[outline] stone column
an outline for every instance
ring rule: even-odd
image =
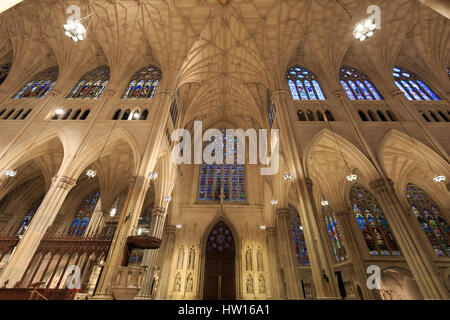
[[[391,181],[388,186],[382,178],[371,182],[369,185],[370,189],[375,193],[389,224],[393,231],[394,236],[399,244],[402,255],[404,256],[422,294],[425,299],[450,299],[449,293],[441,279],[439,272],[432,259],[429,253],[416,235],[417,230],[409,218],[400,205],[400,200],[396,197]]]
[[[67,176],[55,176],[52,180],[52,184],[38,210],[34,216],[23,237],[19,242],[14,253],[0,276],[0,288],[7,282],[6,288],[12,288],[21,279],[37,249],[48,228],[53,222],[70,190],[75,186],[76,180]]]
[[[298,264],[294,257],[291,230],[291,217],[290,210],[286,208],[276,209],[276,218],[278,234],[277,233],[278,247],[278,255],[281,265],[284,270],[287,295],[286,299],[298,299],[301,297],[301,293],[296,267]]]
[[[159,282],[156,293],[156,298],[166,300],[168,295],[169,283],[170,280],[172,263],[175,249],[176,235],[176,227],[172,225],[167,225],[165,229],[163,242],[161,250],[161,269]]]
[[[135,299],[149,299],[151,294],[151,285],[153,277],[153,270],[156,265],[158,253],[159,249],[155,249],[151,250],[145,250],[143,259],[142,264],[147,267],[145,271],[143,281],[142,288],[138,295]],[[152,210],[149,236],[161,239],[163,231],[166,214],[166,208],[162,207],[154,207]]]
[[[313,211],[313,218],[318,229],[317,233],[314,237],[314,249],[316,252],[319,262],[319,267],[322,274],[322,283],[324,290],[325,296],[323,297],[318,296],[318,298],[333,298],[340,299],[339,289],[338,287],[337,280],[334,274],[333,255],[330,242],[322,213],[317,210],[316,202],[313,196],[313,183],[310,178],[306,178],[305,181],[307,186],[309,198]],[[328,281],[324,278],[326,274]],[[317,266],[312,265],[312,269]],[[309,247],[307,251],[310,251]]]
[[[368,290],[366,283],[368,276],[364,265],[363,256],[359,250],[359,249],[355,235],[353,234],[353,230],[351,226],[352,213],[349,208],[349,210],[342,211],[334,213],[338,224],[338,227],[343,236],[344,246],[349,260],[351,260],[356,276],[362,290],[363,294],[366,299],[377,299],[377,296],[373,292],[373,290]]]
[[[270,275],[271,291],[272,295],[271,298],[275,300],[282,299],[286,299],[286,293],[285,293],[283,280],[281,279],[280,272],[280,265],[278,257],[277,239],[276,230],[274,227],[268,227],[266,230],[267,233],[266,238],[269,265],[268,266],[268,270]]]

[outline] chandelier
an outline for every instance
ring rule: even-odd
[[[97,174],[97,173],[94,169],[90,169],[86,171],[86,175],[90,178],[94,178]]]
[[[278,204],[278,200],[273,199],[272,201],[271,199],[271,204],[274,206]]]
[[[357,180],[357,175],[353,173],[350,174],[346,177],[347,181],[352,182]]]
[[[7,169],[4,173],[6,176],[11,177],[15,177],[17,173],[18,172],[12,169]]]
[[[180,224],[176,224],[176,228],[179,229],[183,228],[182,227],[182,225]]]
[[[165,196],[164,200],[167,202],[170,202],[172,200],[171,196]]]
[[[325,199],[321,201],[321,205],[324,206],[328,206],[329,205],[329,201]]]
[[[75,42],[81,41],[85,39],[86,37],[86,30],[82,23],[78,21],[73,20],[64,25],[65,35]]]
[[[354,37],[362,42],[368,38],[372,37],[374,35],[374,31],[377,27],[375,23],[372,19],[367,19],[357,24],[354,30]]]
[[[260,228],[262,230],[266,230],[267,228],[267,226],[265,225],[261,225]]]
[[[149,178],[150,180],[154,180],[158,178],[158,173],[154,172],[150,172],[149,174]]]
[[[283,178],[285,181],[289,181],[292,180],[293,177],[291,173],[288,172],[283,174]]]
[[[436,175],[435,177],[434,175],[433,181],[437,183],[438,183],[442,182],[446,180],[446,176],[444,175]]]

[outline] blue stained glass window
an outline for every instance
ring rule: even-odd
[[[326,98],[323,92],[317,79],[313,73],[303,68],[298,66],[294,66],[289,69],[286,74],[291,93],[293,100],[325,100]]]
[[[79,207],[76,214],[75,218],[72,223],[69,229],[68,234],[72,236],[78,235],[79,236],[83,235],[86,229],[92,215],[95,209],[101,193],[97,190],[88,195],[82,202]]]
[[[434,201],[429,196],[426,192],[417,186],[409,183],[405,189],[405,195],[410,205],[412,213],[416,216],[420,226],[427,238],[436,255],[440,257],[450,257],[450,228]]]
[[[11,67],[11,63],[7,63],[0,66],[0,85],[5,81],[9,73]]]
[[[98,99],[106,86],[109,80],[110,74],[110,70],[108,66],[102,65],[87,73],[83,75],[78,84],[72,92],[68,95],[67,99]]]
[[[293,80],[289,80],[288,82],[291,93],[291,95],[294,101],[295,100],[300,100],[295,84]]]
[[[319,100],[325,100],[325,97],[318,82],[315,80],[312,81],[312,82],[315,90],[319,98]]]
[[[309,257],[302,225],[299,214],[295,207],[289,204],[289,208],[291,213],[291,229],[293,237],[293,242],[298,264],[301,265],[306,265],[306,266],[310,265]]]
[[[302,82],[299,80],[297,80],[297,88],[300,94],[301,98],[301,100],[309,100],[308,96]]]
[[[373,195],[364,187],[358,184],[354,184],[350,189],[349,197],[353,205],[354,214],[366,243],[369,250],[369,254],[373,255],[392,256],[397,256],[401,254],[395,239],[392,233],[389,229],[388,224],[384,217],[381,209],[377,203]]]
[[[47,69],[33,77],[13,98],[15,99],[22,98],[42,98],[46,96],[46,95],[55,84],[58,76],[58,67],[54,65],[54,67]]]
[[[159,82],[162,76],[161,71],[155,66],[150,65],[143,68],[137,71],[130,80],[128,87],[121,98],[126,99],[138,99],[145,98],[152,99],[156,93]],[[133,89],[133,87],[137,82],[136,88]]]
[[[245,174],[244,165],[236,164],[237,148],[237,136],[231,141],[227,141],[226,136],[226,129],[222,129],[224,143],[223,148],[224,164],[215,164],[209,165],[205,163],[201,167],[200,172],[199,187],[198,200],[203,201],[215,201],[220,200],[221,191],[222,185],[223,187],[224,201],[246,201],[245,182]],[[226,159],[227,143],[233,146],[228,152],[232,152],[235,158],[235,164],[225,164]]]
[[[17,232],[16,235],[22,235],[25,231],[27,226],[29,225],[42,202],[44,198],[44,196],[40,196],[37,200],[34,201],[27,213],[20,224]]]
[[[346,260],[347,256],[344,245],[343,238],[338,226],[337,220],[332,209],[330,204],[322,207],[322,213],[324,217],[329,237],[332,247],[336,262],[341,262]],[[328,200],[322,195],[322,200]]]
[[[360,92],[358,88],[354,82],[350,80],[349,82],[348,80],[348,83],[356,96],[358,99],[359,100],[365,100],[365,99],[361,92]]]
[[[345,66],[340,69],[339,76],[340,81],[342,86],[350,100],[383,100],[382,96],[380,95],[375,87],[364,73],[348,66]]]
[[[424,83],[418,76],[413,73],[396,67],[394,70],[394,81],[397,87],[404,93],[406,98],[410,101],[416,100],[417,101],[423,101],[440,100],[438,96],[431,90],[429,86]]]
[[[356,99],[353,93],[350,88],[345,81],[341,80],[341,84],[343,87],[346,93],[350,100],[356,100]]]

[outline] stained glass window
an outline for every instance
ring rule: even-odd
[[[7,63],[0,66],[0,85],[5,81],[9,73],[11,67],[11,63]]]
[[[17,232],[16,235],[22,235],[25,231],[26,228],[30,223],[33,217],[34,216],[43,200],[44,196],[40,196],[37,200],[34,201],[27,213],[23,219],[20,224]]]
[[[373,195],[364,186],[355,183],[350,189],[350,200],[352,204],[355,217],[361,230],[369,250],[370,255],[397,256],[401,255],[401,254],[395,239],[390,229],[382,211]]]
[[[423,101],[440,100],[438,96],[416,75],[404,69],[398,67],[393,68],[394,84],[402,91],[407,99],[411,101],[415,100],[418,101]]]
[[[322,90],[316,77],[313,73],[300,66],[294,66],[288,70],[286,75],[293,100],[326,100]]]
[[[296,257],[299,265],[310,265],[308,253],[302,225],[299,214],[296,208],[289,204],[289,209],[291,213],[291,228]]]
[[[360,71],[350,67],[345,66],[340,69],[339,76],[340,82],[347,95],[350,100],[384,100],[380,94],[370,80],[365,74]]]
[[[235,250],[233,235],[229,228],[224,222],[220,221],[214,227],[210,233],[207,241],[206,248],[206,255],[217,255],[230,254],[234,254]]]
[[[157,67],[153,66],[148,66],[141,69],[133,75],[130,81],[128,86],[123,95],[123,99],[153,98],[157,90],[159,84],[161,80],[161,71]]]
[[[423,231],[427,237],[431,245],[437,256],[450,256],[450,229],[448,224],[442,215],[437,205],[428,195],[424,190],[412,184],[408,184],[404,191],[413,213],[416,217]]]
[[[55,66],[45,70],[31,78],[25,86],[13,97],[14,99],[23,98],[43,98],[51,89],[55,85],[58,75],[58,68],[59,67]]]
[[[347,255],[344,247],[343,238],[341,233],[339,229],[337,221],[331,206],[329,202],[324,195],[321,202],[329,204],[322,206],[322,211],[327,229],[329,237],[332,247],[336,262],[341,262],[347,260]]]
[[[271,101],[271,102],[268,113],[269,118],[270,128],[274,127],[273,126],[273,124],[276,113],[275,105],[273,101]]]
[[[76,99],[98,99],[106,87],[109,81],[110,77],[110,70],[108,66],[102,65],[91,71],[85,74],[81,79],[78,84],[67,98]]]
[[[145,235],[149,233],[150,231],[151,218],[151,214],[153,206],[153,204],[151,204],[151,205],[144,209],[141,214],[138,221],[137,232],[138,235]]]
[[[176,124],[177,119],[178,115],[178,106],[179,96],[179,92],[178,90],[175,98],[172,103],[170,110],[171,117],[173,125],[175,126]]]
[[[223,148],[224,164],[203,164],[200,170],[199,191],[198,199],[202,201],[215,201],[220,200],[221,188],[223,185],[224,201],[246,201],[245,188],[245,173],[243,164],[236,164],[237,148],[237,137],[230,141],[226,140],[226,129],[222,129],[223,137]],[[231,152],[234,154],[235,164],[225,164],[226,154],[226,148],[227,144],[231,144],[234,146],[227,152]]]
[[[83,201],[80,205],[78,209],[74,220],[71,225],[69,229],[68,234],[73,236],[77,235],[78,236],[82,236],[86,229],[90,219],[94,211],[100,196],[99,190],[96,190],[88,195]]]

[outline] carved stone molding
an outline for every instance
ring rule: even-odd
[[[268,227],[266,228],[267,236],[275,236],[276,234],[276,228],[274,227]]]
[[[58,183],[57,186],[59,188],[70,190],[76,185],[77,180],[73,178],[66,176],[62,176],[62,177],[58,179],[58,176],[56,176],[52,178],[52,183]]]
[[[340,89],[334,92],[333,93],[334,96],[338,99],[339,99],[343,98],[347,96],[346,92],[342,89]]]
[[[278,98],[282,99],[283,97],[287,97],[289,93],[287,92],[289,91],[283,90],[276,90],[272,95],[271,99],[274,101]]]
[[[157,207],[159,206],[155,207],[154,207],[151,212],[151,217],[164,217],[166,213],[167,210],[165,208],[161,207]]]
[[[60,94],[60,92],[54,88],[52,88],[49,93],[48,93],[50,97],[58,97]]]
[[[172,91],[168,89],[163,89],[159,91],[162,96],[166,96],[171,100],[175,99],[174,98],[174,95]]]
[[[104,92],[105,96],[109,97],[113,97],[111,96],[115,95],[116,91],[112,90],[114,89],[106,88]]]
[[[388,183],[387,185],[384,179],[376,179],[378,180],[371,181],[369,184],[369,188],[376,193],[378,193],[389,190],[389,187],[393,188],[393,182],[389,178]]]
[[[281,217],[290,216],[290,214],[291,214],[289,209],[287,208],[278,208],[280,209],[276,209],[276,214],[280,216]]]
[[[401,96],[402,96],[403,98],[404,94],[401,90],[397,89],[395,90],[394,90],[390,92],[389,93],[390,96],[394,98],[397,98]]]
[[[312,192],[314,183],[313,182],[310,178],[306,178],[305,180],[307,187],[310,192]]]
[[[0,100],[6,97],[6,93],[2,91],[0,91]]]
[[[164,233],[175,233],[176,231],[176,226],[172,225],[166,225],[165,230],[164,228]]]

